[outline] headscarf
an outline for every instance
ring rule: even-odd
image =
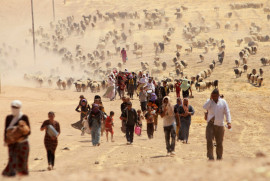
[[[114,86],[115,85],[115,81],[111,76],[108,81],[108,85],[110,86]]]
[[[188,80],[187,79],[183,79],[183,81],[180,87],[183,91],[185,91],[189,89],[190,88],[190,84],[188,84]]]
[[[181,104],[179,105],[183,105],[182,99],[179,97],[178,96],[177,101],[180,101]]]
[[[150,99],[150,101],[154,102],[155,100],[156,102],[157,97],[155,93],[152,93]]]
[[[18,121],[23,115],[23,113],[21,111],[22,104],[21,101],[17,100],[13,100],[15,101],[12,101],[11,106],[12,115],[14,116],[8,127],[9,128],[15,125]],[[16,108],[13,108],[14,107]]]
[[[189,101],[188,98],[184,98],[183,100],[183,104],[182,105],[185,112],[186,113],[190,112],[189,111],[189,107],[188,109],[189,105]],[[184,104],[185,101],[187,101],[187,105]]]
[[[162,107],[164,111],[165,105],[167,109],[168,116],[174,116],[174,109],[170,102],[170,98],[167,96],[166,95],[163,99],[162,104],[163,102]],[[167,105],[164,104],[164,101],[167,97],[168,101]]]
[[[81,94],[79,98],[84,99],[84,96],[82,95]]]
[[[92,111],[95,115],[96,114],[99,112],[99,105],[97,104],[93,104],[92,107]]]
[[[15,101],[12,101],[11,105],[12,109],[11,107],[12,114],[13,116],[18,118],[20,116],[22,103],[20,102],[22,101],[17,100],[13,100]],[[13,108],[14,107],[16,108]]]

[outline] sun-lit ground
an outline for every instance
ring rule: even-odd
[[[91,179],[108,180],[136,180],[140,178],[144,180],[186,179],[193,180],[212,180],[216,179],[227,180],[254,180],[254,178],[269,179],[269,159],[256,159],[256,152],[261,152],[268,155],[270,148],[269,120],[270,116],[270,66],[262,66],[260,58],[269,56],[269,42],[258,42],[258,54],[249,56],[248,60],[249,72],[254,69],[264,68],[264,81],[261,87],[254,86],[247,82],[246,72],[239,78],[235,78],[234,70],[235,64],[235,59],[239,59],[239,51],[247,45],[243,42],[241,46],[237,46],[236,40],[249,36],[249,28],[252,22],[262,28],[261,35],[267,35],[270,30],[270,23],[263,9],[269,5],[269,1],[255,1],[264,3],[263,8],[251,9],[231,10],[229,4],[236,2],[232,0],[224,1],[204,0],[184,1],[166,0],[148,1],[101,0],[66,0],[66,4],[61,1],[55,1],[56,21],[73,15],[76,21],[80,21],[83,15],[96,14],[97,9],[102,13],[123,11],[139,13],[140,19],[117,20],[115,23],[98,20],[95,28],[87,28],[84,36],[71,36],[58,46],[65,47],[74,54],[76,45],[81,45],[85,53],[94,51],[101,36],[115,29],[120,32],[122,22],[126,24],[125,32],[128,36],[127,41],[131,44],[128,53],[128,62],[122,69],[126,68],[130,71],[138,72],[141,68],[141,62],[146,62],[150,65],[149,72],[153,69],[155,56],[153,43],[163,41],[162,36],[167,33],[169,27],[175,28],[175,32],[171,36],[171,42],[165,45],[165,52],[159,55],[161,62],[168,62],[167,70],[155,75],[160,80],[174,73],[173,60],[176,50],[176,44],[182,45],[181,60],[185,60],[188,64],[184,72],[189,78],[208,68],[210,63],[217,59],[218,49],[210,47],[208,53],[204,54],[204,49],[194,48],[192,54],[186,54],[185,49],[190,46],[190,41],[186,41],[183,35],[183,29],[190,21],[193,26],[209,26],[211,31],[197,35],[196,40],[205,40],[211,38],[225,41],[225,57],[222,66],[218,63],[212,74],[206,81],[219,80],[219,88],[229,105],[232,117],[232,131],[226,131],[224,145],[224,161],[216,163],[207,163],[206,150],[204,111],[201,107],[209,97],[211,89],[199,92],[192,86],[194,98],[189,101],[195,110],[190,131],[190,144],[176,143],[176,157],[165,157],[166,153],[162,121],[160,117],[158,131],[154,133],[154,139],[148,141],[144,125],[142,137],[135,136],[135,140],[133,146],[126,146],[125,138],[120,129],[120,106],[121,102],[118,97],[116,101],[103,100],[106,112],[115,111],[115,143],[106,142],[105,136],[101,137],[101,147],[92,147],[90,135],[81,136],[80,131],[70,126],[79,120],[79,114],[75,112],[80,93],[75,91],[75,87],[69,90],[58,90],[55,81],[50,88],[46,83],[41,87],[23,80],[23,75],[27,73],[32,74],[40,72],[49,77],[51,69],[59,68],[59,76],[81,78],[84,74],[77,65],[73,73],[69,65],[61,65],[61,56],[46,51],[38,46],[43,40],[38,36],[36,65],[33,60],[31,35],[28,31],[31,27],[31,17],[30,0],[0,0],[0,47],[4,48],[2,44],[10,45],[13,49],[8,51],[10,56],[0,56],[2,76],[2,91],[0,95],[0,107],[1,123],[4,124],[5,117],[10,111],[10,102],[15,99],[20,99],[23,103],[23,112],[30,117],[32,134],[29,138],[31,148],[29,160],[30,176],[27,180],[43,179],[66,180],[87,180]],[[56,155],[56,169],[50,173],[46,169],[47,165],[45,149],[43,143],[44,133],[39,131],[41,124],[47,117],[47,112],[52,110],[56,112],[56,120],[60,122],[62,132],[59,138],[59,143]],[[34,1],[35,26],[37,30],[41,25],[47,33],[51,35],[50,23],[53,19],[51,1]],[[138,29],[137,23],[145,24],[143,9],[153,10],[155,9],[164,10],[169,19],[167,28],[164,21],[160,26],[156,26],[152,29]],[[7,148],[0,144],[0,171],[4,168],[7,161]],[[134,41],[143,45],[143,56],[138,58],[132,53]],[[100,65],[104,70],[106,62],[111,62],[114,68],[122,59],[117,55],[106,59]],[[180,20],[176,20],[175,11],[182,5],[188,7],[188,11],[182,11],[183,16]],[[95,94],[89,91],[84,94],[91,103]],[[133,107],[139,108],[139,101],[137,97],[133,100]],[[113,45],[110,41],[105,50],[115,51]],[[204,55],[205,61],[198,64],[200,54]],[[227,22],[231,22],[231,28],[227,30],[224,26]],[[175,104],[175,91],[169,94]],[[221,28],[216,29],[216,22],[220,22]],[[234,26],[237,22],[240,28],[236,31]],[[227,12],[232,12],[232,18],[227,17]],[[15,59],[18,68],[12,67]],[[94,68],[87,68],[89,72],[94,72]],[[119,46],[124,46],[125,42],[119,42]],[[134,27],[129,26],[130,22],[135,23]],[[128,34],[128,29],[132,29],[132,34]],[[215,6],[219,7],[219,11],[214,10]],[[3,129],[0,129],[0,135],[3,135]],[[63,150],[66,146],[70,150]],[[209,178],[210,173],[214,177]],[[4,66],[2,59],[6,62]]]

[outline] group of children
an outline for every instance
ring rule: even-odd
[[[151,99],[151,95],[149,100],[145,99],[145,104],[141,105],[141,109],[138,109],[137,112],[138,117],[137,124],[137,128],[138,126],[142,130],[143,121],[145,120],[147,124],[147,134],[149,139],[152,139],[154,135],[154,132],[157,128],[158,108],[157,104],[158,104],[155,100]],[[95,96],[94,103],[99,105],[100,110],[105,114],[102,122],[101,129],[101,135],[103,135],[103,132],[106,132],[106,137],[107,143],[109,140],[109,133],[111,136],[111,141],[114,142],[114,131],[113,129],[114,125],[113,121],[114,113],[112,110],[109,115],[110,116],[107,116],[104,110],[104,108],[102,104],[101,99],[99,96]],[[78,106],[75,110],[81,113],[81,122],[83,123],[84,120],[88,115],[91,109],[87,102],[87,101],[84,96],[80,96],[80,101]],[[126,107],[126,103],[130,101],[130,97],[122,97],[123,102],[121,105],[121,111],[123,111]],[[85,126],[83,126],[82,131],[82,136],[86,130]],[[141,131],[140,131],[137,135],[141,136]]]
[[[108,134],[111,133],[111,141],[114,142],[113,135],[114,134],[113,127],[114,126],[113,121],[114,113],[115,112],[111,111],[109,116],[106,115],[103,104],[102,105],[101,97],[97,95],[96,95],[94,99],[94,103],[92,104],[96,104],[98,105],[100,110],[103,114],[103,118],[101,128],[101,135],[103,135],[103,132],[106,131],[106,137],[108,142],[109,138],[108,140]],[[87,118],[91,111],[91,108],[86,99],[82,94],[80,97],[80,99],[79,104],[76,109],[77,112],[80,112],[81,116],[80,115],[80,120],[83,126],[81,129],[82,133],[81,135],[83,136],[85,132],[87,132],[87,129],[89,129],[89,133],[88,131],[89,134],[90,132],[89,124],[87,122]],[[85,124],[86,123],[88,124]]]
[[[139,109],[138,111],[137,109],[138,119],[138,125],[142,130],[143,120],[146,120],[147,126],[147,134],[149,139],[153,139],[154,134],[154,130],[157,130],[155,129],[154,129],[155,121],[154,121],[156,116],[157,118],[157,113],[155,109],[153,109],[153,107],[149,105],[147,106],[147,110],[143,112]],[[140,133],[139,136],[141,135]]]
[[[156,128],[157,123],[158,111],[158,106],[154,103],[156,102],[151,102],[151,100],[149,100],[149,103],[145,102],[145,105],[141,106],[142,109],[138,109],[137,112],[137,126],[141,128],[139,129],[142,130],[143,121],[146,120],[147,126],[147,134],[149,139],[152,139],[154,134],[154,130],[158,130]],[[121,107],[122,113],[124,109],[125,111],[126,106],[126,103],[130,101],[130,98],[122,97],[123,104],[122,102]],[[137,133],[135,133],[139,136],[141,136],[141,132]],[[123,132],[125,132],[124,130]]]

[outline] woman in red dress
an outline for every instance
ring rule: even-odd
[[[127,58],[127,54],[125,49],[123,48],[121,51],[122,60],[125,65]]]

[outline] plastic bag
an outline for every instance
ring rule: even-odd
[[[140,126],[136,126],[135,129],[135,135],[136,133],[139,137],[141,134],[141,130]]]

